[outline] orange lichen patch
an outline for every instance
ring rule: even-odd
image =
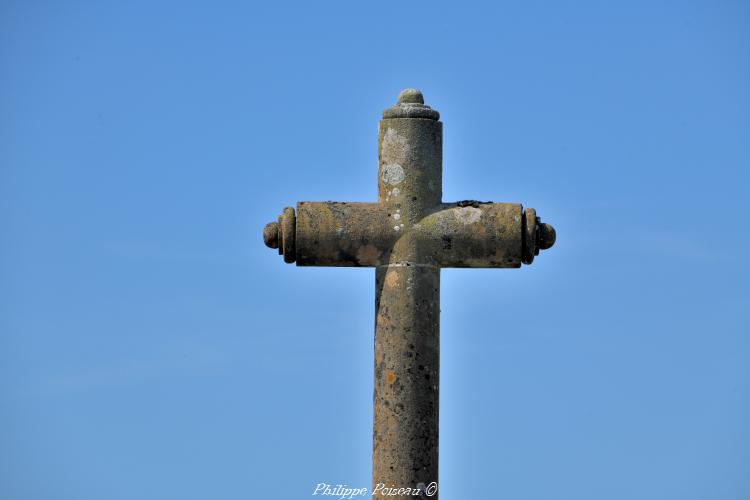
[[[359,262],[363,263],[372,264],[377,263],[380,256],[381,252],[375,245],[369,244],[361,247],[357,252],[357,258]]]
[[[388,371],[387,374],[387,380],[388,384],[392,384],[395,382],[396,376],[394,372],[392,371]]]
[[[390,288],[397,287],[399,283],[398,277],[398,273],[394,271],[390,271],[386,273],[385,281],[385,285]]]

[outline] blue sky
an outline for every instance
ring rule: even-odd
[[[376,198],[377,120],[403,87],[419,87],[444,121],[444,198],[523,202],[558,229],[558,245],[521,270],[446,270],[442,272],[441,489],[443,499],[481,497],[520,500],[737,500],[750,498],[750,374],[748,193],[750,154],[750,4],[741,1],[515,2],[440,4],[436,2],[238,3],[4,1],[0,8],[0,228],[0,498],[12,500],[308,499],[317,482],[370,486],[374,272],[370,269],[295,268],[262,245],[261,226],[295,201],[368,201]]]

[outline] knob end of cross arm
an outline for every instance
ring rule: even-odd
[[[279,245],[278,236],[279,227],[277,222],[273,222],[266,224],[263,230],[263,236],[264,242],[266,246],[273,249],[277,249]]]
[[[293,263],[296,259],[296,250],[295,246],[296,240],[296,215],[293,207],[286,207],[283,212],[278,218],[277,222],[273,222],[266,224],[263,230],[263,239],[266,246],[273,249],[278,249],[278,253],[284,257],[284,261],[288,263]]]
[[[551,248],[554,244],[556,240],[556,232],[553,226],[547,223],[543,223],[538,226],[537,243],[539,249],[544,250]]]
[[[534,257],[539,254],[540,250],[545,250],[551,248],[554,244],[556,240],[556,231],[550,224],[542,223],[540,218],[536,216],[536,212],[533,208],[529,208],[524,211],[523,217],[522,228],[523,235],[522,238],[522,262],[527,265],[533,263]]]

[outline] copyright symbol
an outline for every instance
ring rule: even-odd
[[[426,496],[431,497],[437,493],[438,487],[437,483],[435,482],[431,482],[427,487],[425,490]]]

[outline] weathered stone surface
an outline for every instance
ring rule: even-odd
[[[542,224],[534,209],[524,209],[520,204],[483,202],[468,200],[452,203],[442,203],[442,127],[438,112],[425,105],[422,93],[414,89],[406,89],[399,95],[398,104],[384,111],[379,126],[378,203],[344,202],[299,202],[296,211],[288,206],[277,221],[266,225],[263,232],[265,245],[278,249],[286,262],[295,262],[300,266],[367,266],[376,268],[376,295],[373,460],[373,484],[408,488],[423,487],[438,481],[439,337],[439,309],[440,269],[446,267],[474,267],[515,268],[531,263],[540,250],[550,248],[556,240],[555,230],[548,224]],[[397,499],[415,498],[411,496],[388,496]]]
[[[373,486],[379,483],[413,488],[421,483],[425,485],[438,481],[439,363],[439,291],[440,271],[438,267],[405,263],[377,267],[376,274],[375,370],[373,405],[374,409],[373,458]]]

